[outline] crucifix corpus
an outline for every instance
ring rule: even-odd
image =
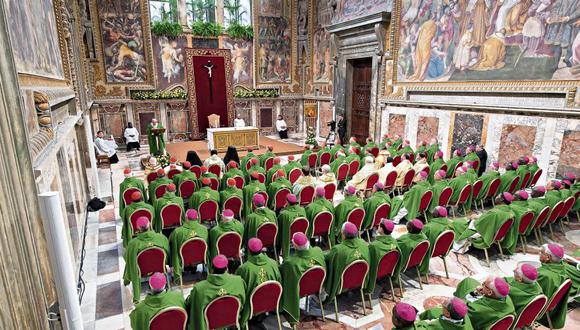
[[[213,90],[212,75],[212,71],[215,66],[210,60],[208,60],[206,65],[204,65],[204,68],[206,68],[208,72],[209,88],[210,103],[213,103]]]

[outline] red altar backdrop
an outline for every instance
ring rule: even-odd
[[[225,127],[231,126],[234,118],[233,107],[233,94],[231,80],[231,52],[226,49],[186,49],[187,60],[186,67],[186,71],[188,82],[188,92],[189,104],[192,132],[192,138],[196,139],[203,138],[206,134],[208,126],[209,128],[208,116],[212,114],[216,114],[220,116],[220,126]],[[208,67],[211,67],[211,79],[210,76]]]

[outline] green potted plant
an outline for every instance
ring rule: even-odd
[[[182,34],[183,30],[182,26],[176,22],[176,16],[174,8],[176,8],[177,4],[176,0],[169,0],[171,10],[167,11],[163,6],[160,8],[161,20],[159,21],[152,22],[151,29],[152,34],[158,36],[164,36],[174,38]]]
[[[215,0],[191,0],[187,3],[188,7],[188,11],[193,20],[191,27],[192,34],[195,36],[205,38],[212,38],[220,36],[223,32],[222,26],[214,22],[215,20]]]
[[[250,25],[242,25],[243,15],[247,13],[243,8],[240,0],[224,0],[224,8],[227,12],[229,17],[228,26],[226,32],[231,38],[236,39],[253,40],[253,27]]]

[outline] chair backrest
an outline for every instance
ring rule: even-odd
[[[150,320],[149,325],[149,330],[185,330],[186,328],[188,316],[186,311],[180,307],[169,307],[160,311]]]
[[[315,266],[302,273],[299,282],[299,296],[300,298],[311,295],[320,293],[326,277],[326,273],[325,269],[320,266]]]
[[[130,216],[131,229],[133,233],[134,233],[137,227],[137,219],[143,216],[147,217],[151,225],[153,217],[153,213],[150,210],[143,208],[134,211]]]
[[[378,206],[375,210],[373,217],[373,221],[371,227],[372,228],[378,228],[381,219],[384,218],[388,218],[391,208],[389,203],[383,203]]]
[[[292,168],[288,174],[288,177],[289,181],[293,184],[299,179],[302,174],[302,170],[299,168]]]
[[[480,161],[479,160],[475,160],[474,159],[473,164],[472,166],[475,171],[478,171],[480,165]]]
[[[466,203],[466,202],[469,198],[470,194],[471,196],[472,186],[469,184],[468,184],[461,190],[457,203],[457,205],[460,205]]]
[[[380,148],[374,147],[369,150],[372,155],[376,158],[379,154],[380,150],[378,149]]]
[[[236,187],[239,189],[243,189],[244,185],[245,185],[245,181],[243,177],[239,176],[234,176],[233,178],[236,182]]]
[[[195,191],[196,186],[194,181],[190,180],[186,180],[180,183],[178,191],[179,191],[179,196],[183,198],[184,200],[189,198]]]
[[[442,164],[440,168],[439,169],[439,170],[443,170],[443,171],[447,172],[447,168],[448,169],[446,164]]]
[[[137,263],[139,271],[140,277],[149,276],[156,272],[165,273],[166,258],[166,254],[164,250],[156,246],[151,246],[153,247],[148,247],[138,253],[137,258]]]
[[[216,242],[218,254],[222,254],[228,258],[232,258],[239,259],[240,257],[240,252],[242,241],[242,237],[236,232],[227,232],[218,237],[217,244]]]
[[[393,170],[387,174],[387,176],[385,180],[384,187],[385,189],[389,190],[393,188],[396,182],[397,176],[397,172]]]
[[[559,215],[559,217],[564,217],[568,215],[574,205],[575,205],[576,199],[574,196],[571,196],[564,200],[564,204]]]
[[[224,206],[223,209],[230,209],[235,214],[237,219],[241,219],[241,214],[243,203],[242,199],[240,197],[236,196],[231,196],[224,202]]]
[[[406,267],[404,269],[405,272],[408,269],[412,268],[421,264],[427,253],[430,245],[429,241],[422,241],[412,250],[409,256]]]
[[[271,222],[262,223],[258,228],[255,236],[261,240],[264,247],[268,247],[275,246],[277,237],[278,229],[276,223]]]
[[[415,157],[415,155],[411,153],[409,155],[409,161],[412,163],[414,163]]]
[[[534,213],[530,211],[528,212],[527,212],[521,217],[520,222],[518,228],[518,233],[521,234],[525,234],[530,225],[534,218]]]
[[[515,324],[514,329],[521,329],[525,327],[533,325],[535,321],[543,310],[547,303],[547,298],[545,295],[541,294],[531,300],[521,311],[517,318]]]
[[[257,286],[252,292],[249,299],[250,305],[250,318],[257,315],[268,312],[275,311],[278,309],[279,304],[283,289],[281,284],[277,281],[265,281]]]
[[[180,205],[174,204],[166,204],[161,210],[160,215],[163,224],[163,228],[171,228],[180,226],[181,224],[183,210]]]
[[[252,163],[252,159],[257,159],[259,164],[259,159],[255,158],[257,157],[252,157],[249,159],[248,160],[246,164],[246,170],[249,170],[252,165],[253,165]]]
[[[453,188],[449,187],[444,187],[440,194],[439,201],[438,205],[443,207],[447,207],[448,204],[450,199],[453,194]]]
[[[430,172],[430,167],[428,166],[426,167],[422,170],[422,172],[426,172],[427,176]]]
[[[355,208],[349,212],[347,216],[346,221],[353,223],[357,227],[359,231],[363,229],[361,227],[363,221],[365,217],[365,210],[362,208]]]
[[[546,220],[548,216],[550,211],[550,207],[549,206],[545,206],[538,214],[536,217],[536,219],[533,225],[533,228],[540,228],[543,224],[545,220]]]
[[[189,170],[196,175],[196,178],[200,178],[201,174],[201,167],[197,165],[192,165]]]
[[[396,167],[399,163],[400,165],[401,160],[401,156],[395,156],[393,159],[392,165]]]
[[[330,164],[331,160],[331,156],[330,152],[322,152],[320,156],[320,164],[321,166]]]
[[[345,181],[349,173],[349,164],[345,163],[341,164],[340,164],[337,170],[337,181]]]
[[[198,210],[200,221],[213,221],[217,220],[217,215],[219,207],[218,203],[216,201],[212,200],[205,200],[199,205]]]
[[[483,186],[483,182],[482,180],[478,180],[474,182],[472,186],[472,194],[473,198],[476,198],[479,194]]]
[[[308,164],[311,169],[315,168],[317,164],[317,154],[315,153],[311,153],[308,157]]]
[[[398,263],[400,256],[399,251],[395,249],[386,253],[380,260],[377,271],[377,275],[376,279],[377,281],[383,278],[388,276],[392,276],[395,269]]]
[[[266,175],[262,173],[258,173],[258,181],[263,184],[265,184],[266,179]]]
[[[279,190],[275,193],[274,200],[274,210],[278,210],[286,206],[287,204],[287,197],[291,192],[288,188],[284,188]]]
[[[184,242],[181,246],[179,251],[183,267],[197,265],[201,263],[206,263],[207,253],[207,244],[202,238],[198,237],[193,237]]]
[[[463,166],[463,162],[460,162],[456,164],[454,168],[452,174],[451,172],[451,177],[455,177],[455,174],[458,168],[462,166]]]
[[[218,179],[213,177],[211,178],[210,179],[210,188],[213,190],[218,191],[219,189],[220,183]]]
[[[155,197],[158,199],[162,197],[165,194],[168,184],[162,184],[155,188]]]
[[[354,160],[349,163],[349,171],[348,175],[351,176],[355,175],[358,172],[360,164],[360,161],[356,160]]]
[[[490,326],[489,330],[509,330],[514,321],[514,316],[512,315],[508,315],[500,319],[491,326]]]
[[[564,201],[560,201],[556,203],[552,209],[546,222],[546,224],[549,224],[555,222],[560,215],[564,206]]]
[[[152,172],[148,174],[147,173],[146,179],[149,184],[153,182],[153,181],[157,179],[158,176],[156,172]]]
[[[551,312],[553,310],[559,305],[561,301],[569,291],[572,285],[572,281],[570,279],[566,279],[558,288],[550,298],[549,302],[545,311],[547,313]]]
[[[377,173],[372,173],[367,179],[366,189],[368,190],[373,189],[374,185],[379,181],[379,174]]]
[[[497,232],[494,238],[494,241],[501,241],[506,236],[512,225],[514,221],[513,219],[508,219],[507,221],[503,223]]]
[[[517,187],[520,180],[519,176],[516,176],[511,183],[507,191],[507,192],[512,193],[514,193]]]
[[[221,174],[221,167],[219,165],[215,164],[209,166],[208,171],[209,173],[213,173],[214,174],[219,178]]]
[[[422,196],[420,202],[419,208],[419,212],[422,212],[427,209],[430,204],[433,194],[434,193],[430,190],[427,190]]]
[[[123,192],[123,199],[125,206],[126,206],[130,205],[133,201],[131,197],[132,194],[137,191],[141,191],[139,189],[132,187],[128,188]]]
[[[238,322],[241,304],[238,298],[229,295],[225,295],[214,299],[205,307],[204,314],[206,325],[209,330],[219,329],[229,327],[236,326],[237,329],[240,329]]]
[[[265,159],[264,166],[265,170],[267,171],[273,167],[274,163],[274,158],[272,157]]]
[[[182,172],[178,169],[172,169],[168,172],[167,176],[169,179],[173,179],[174,176],[179,174]]]
[[[368,263],[364,260],[356,260],[346,266],[341,276],[341,287],[339,292],[343,292],[344,290],[348,290],[362,287],[366,279],[368,273],[369,267]]]
[[[402,187],[409,187],[413,183],[413,179],[415,176],[415,171],[412,169],[411,169],[405,174]]]
[[[523,189],[527,187],[530,179],[531,177],[531,173],[527,171],[522,179],[520,186],[522,190]]]
[[[330,201],[332,202],[334,198],[334,194],[335,194],[337,188],[335,184],[333,183],[329,183],[324,186],[325,192],[325,198]]]
[[[455,233],[451,230],[446,230],[439,234],[434,243],[431,255],[431,258],[436,257],[443,257],[447,255],[453,244],[455,236]]]
[[[300,217],[295,219],[294,220],[290,227],[290,237],[292,237],[295,233],[300,232],[306,234],[309,226],[309,222],[306,218]]]
[[[331,212],[327,211],[322,211],[315,216],[313,220],[313,236],[318,236],[325,235],[329,233],[333,222],[334,216]]]
[[[499,187],[501,184],[501,180],[500,178],[496,178],[491,182],[487,192],[485,198],[494,197],[497,195]]]
[[[530,182],[529,186],[535,186],[535,185],[541,176],[543,172],[543,170],[542,169],[538,169],[534,174],[534,175],[531,182]]]
[[[314,196],[315,192],[315,188],[311,186],[305,186],[300,190],[298,198],[299,196],[300,205],[304,206],[305,205],[312,203]]]

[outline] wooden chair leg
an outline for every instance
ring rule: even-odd
[[[319,292],[319,300],[320,306],[323,322],[327,321],[325,319],[324,305],[323,307],[322,300]]]
[[[563,225],[563,220],[561,217],[558,222],[562,233],[565,233]]]
[[[366,238],[368,243],[370,244],[370,232],[367,228],[366,232],[367,234],[367,238]]]
[[[552,223],[549,223],[549,227],[550,235],[552,240],[555,241],[555,238],[552,227]]]
[[[446,264],[446,260],[445,257],[447,256],[441,256],[442,260],[443,260],[444,268],[447,280],[448,279],[449,279],[448,269]]]
[[[525,250],[529,249],[528,248],[527,243],[527,239],[525,235],[523,235],[524,245]]]
[[[399,285],[401,296],[401,298],[403,298],[404,290],[403,292],[402,281],[401,275],[399,275],[399,280],[398,278]]]
[[[393,302],[396,302],[396,299],[393,285],[392,280],[391,276],[390,278],[389,276],[389,281],[392,297]]]
[[[484,251],[486,259],[487,266],[490,267],[490,263],[488,253],[487,248],[484,248]]]
[[[327,237],[329,248],[329,250],[332,246],[331,243],[330,234],[329,232],[327,235]]]
[[[339,323],[338,307],[337,303],[337,299],[335,296],[334,301],[335,312],[336,322]]]
[[[497,243],[499,250],[501,259],[504,260],[504,256],[502,247],[501,246],[501,242],[497,242]]]
[[[277,250],[275,245],[274,243],[273,248],[276,262],[279,264],[280,264],[279,255],[278,257]]]
[[[546,315],[548,322],[550,330],[553,330],[553,327],[552,322],[550,316],[548,312],[546,312]]]
[[[369,307],[372,312],[372,297],[370,293],[367,294],[369,301]]]
[[[415,266],[418,278],[420,289],[423,290],[421,275],[419,270],[419,266]]]
[[[281,320],[279,310],[277,307],[276,311],[276,315],[278,323],[279,329],[280,330],[282,330]]]
[[[539,245],[541,244],[540,241],[538,234],[538,232],[537,228],[533,228],[533,230],[532,230],[534,234],[537,244]]]
[[[452,217],[455,218],[456,217],[455,213],[455,209],[452,205],[451,207]]]
[[[494,197],[491,198],[492,206],[495,207]]]
[[[526,248],[524,240],[523,234],[519,234],[519,236],[522,246],[523,253],[526,254]]]
[[[360,292],[363,308],[363,313],[366,317],[366,304],[363,291],[361,287]]]

